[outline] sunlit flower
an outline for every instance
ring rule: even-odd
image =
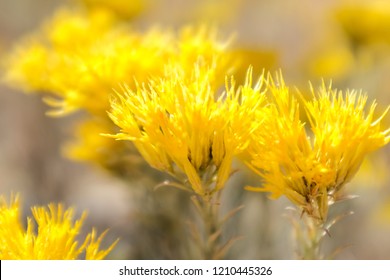
[[[381,127],[381,120],[387,111],[375,121],[374,116],[375,102],[370,107],[368,113],[364,112],[367,100],[367,96],[359,92],[349,91],[345,94],[323,84],[317,93],[312,89],[313,95],[313,101],[303,101],[310,122],[311,132],[306,132],[305,124],[300,119],[298,102],[290,93],[281,76],[278,76],[276,82],[270,80],[269,88],[274,98],[274,103],[271,107],[271,117],[263,124],[262,129],[254,133],[253,142],[248,149],[252,159],[247,163],[264,178],[264,185],[260,188],[248,188],[252,190],[271,192],[273,199],[284,195],[309,215],[322,221],[326,220],[329,205],[342,198],[342,189],[345,184],[350,181],[358,170],[366,154],[379,148],[390,141],[390,130],[383,131]]]
[[[88,260],[96,260],[105,258],[117,243],[116,241],[108,248],[104,250],[100,250],[100,245],[105,234],[105,232],[97,238],[95,229],[88,235],[81,245],[77,240],[81,230],[82,225],[86,217],[85,211],[79,220],[74,221],[74,208],[65,209],[62,204],[49,204],[48,207],[32,207],[32,211],[33,217],[27,217],[27,229],[24,228],[20,217],[21,213],[19,196],[11,197],[9,205],[3,196],[0,196],[0,259],[29,260],[73,260],[78,258],[82,255]]]
[[[197,64],[191,74],[187,73],[176,67],[169,67],[164,78],[150,80],[149,85],[138,85],[136,91],[126,88],[123,93],[118,93],[118,98],[113,99],[110,117],[121,129],[121,133],[113,136],[118,139],[132,141],[149,164],[157,169],[167,172],[180,179],[180,174],[185,174],[193,190],[200,195],[210,194],[222,188],[230,175],[233,156],[243,150],[248,144],[250,132],[259,124],[251,123],[251,115],[261,108],[265,100],[262,90],[262,79],[252,88],[252,74],[249,70],[245,85],[236,90],[233,78],[231,85],[226,84],[226,90],[220,97],[213,84],[215,77],[213,68],[201,67]]]

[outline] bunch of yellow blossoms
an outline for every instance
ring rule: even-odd
[[[81,142],[70,147],[73,157],[92,160],[121,174],[135,167],[124,159],[136,149],[152,167],[170,174],[180,182],[179,186],[202,198],[210,198],[224,188],[230,175],[234,157],[239,156],[264,179],[261,188],[248,187],[252,190],[270,192],[274,199],[284,195],[310,217],[322,224],[327,221],[329,205],[344,198],[343,188],[355,175],[366,154],[383,146],[390,141],[390,130],[382,130],[381,122],[387,111],[375,119],[375,101],[365,114],[367,96],[355,91],[343,93],[323,84],[318,90],[312,89],[312,99],[308,100],[300,95],[296,99],[278,73],[275,78],[263,74],[255,84],[250,66],[242,85],[236,85],[240,72],[234,77],[229,76],[237,65],[235,53],[227,49],[227,44],[219,42],[212,28],[184,28],[177,32],[153,28],[142,33],[136,31],[113,16],[119,9],[109,5],[111,12],[107,13],[105,8],[95,8],[88,13],[60,11],[40,33],[29,40],[10,56],[6,78],[9,84],[31,91],[52,94],[44,100],[55,109],[49,114],[59,116],[82,110],[87,115],[77,130]],[[97,248],[102,238],[96,239],[93,231],[79,248],[74,240],[85,216],[72,225],[73,210],[64,211],[62,206],[49,205],[49,211],[42,208],[33,208],[33,214],[38,224],[38,234],[34,236],[32,220],[28,221],[27,233],[23,232],[19,223],[9,213],[18,211],[19,203],[17,199],[8,207],[1,201],[1,242],[19,250],[14,253],[7,247],[0,250],[6,257],[40,258],[48,253],[40,240],[63,240],[54,258],[75,258],[85,249],[87,258],[103,258],[111,249],[99,252]],[[221,230],[214,227],[208,237],[216,239]],[[300,103],[304,108],[309,127],[301,118]],[[17,239],[7,239],[10,229],[17,232]],[[218,204],[205,199],[207,208]],[[137,9],[120,19],[130,17]],[[85,0],[87,7],[92,2]]]
[[[212,70],[197,67],[188,78],[181,69],[169,68],[163,78],[151,80],[148,85],[138,85],[136,90],[125,88],[124,93],[113,99],[110,117],[121,129],[121,133],[114,135],[117,139],[133,141],[140,152],[149,163],[156,168],[177,176],[176,167],[187,176],[190,185],[197,194],[205,195],[221,189],[229,176],[233,156],[245,153],[246,163],[264,179],[264,185],[260,188],[247,189],[271,192],[274,198],[284,195],[310,216],[323,222],[327,220],[328,207],[334,202],[343,198],[342,187],[354,177],[366,154],[379,148],[390,141],[390,130],[381,130],[381,121],[387,111],[375,121],[374,114],[376,103],[372,104],[367,114],[364,112],[368,97],[353,90],[344,94],[323,84],[317,92],[312,87],[313,100],[306,100],[301,96],[311,128],[310,133],[300,117],[299,102],[290,92],[281,75],[277,75],[275,82],[270,75],[266,79],[263,75],[253,89],[252,84],[252,74],[249,70],[246,83],[237,90],[232,86],[226,85],[225,92],[218,97],[210,84],[213,79]],[[216,184],[212,189],[206,189],[214,175]]]
[[[219,190],[223,187],[230,174],[233,157],[244,150],[248,145],[251,133],[260,127],[261,122],[253,122],[253,116],[264,106],[265,96],[262,90],[262,79],[252,88],[252,73],[249,69],[245,84],[236,90],[233,77],[230,86],[227,80],[225,91],[218,96],[218,92],[214,85],[215,77],[214,66],[206,67],[196,64],[193,71],[189,73],[177,66],[168,67],[164,76],[150,80],[148,85],[138,84],[136,90],[126,87],[123,94],[118,93],[118,97],[112,101],[112,108],[110,116],[114,123],[121,128],[121,133],[114,135],[117,139],[133,141],[143,157],[154,167],[180,178],[180,174],[186,174],[190,186],[197,194],[207,195]]]
[[[97,134],[102,133],[114,133],[118,130],[108,118],[106,113],[109,109],[109,98],[114,89],[119,90],[122,84],[135,88],[135,78],[138,83],[147,82],[148,78],[162,76],[167,62],[176,63],[189,70],[196,61],[207,64],[214,60],[218,61],[215,75],[223,84],[224,76],[232,65],[232,55],[226,52],[226,43],[217,41],[215,30],[205,26],[195,27],[189,26],[181,28],[179,32],[155,27],[143,32],[135,31],[130,24],[120,23],[108,10],[98,8],[87,13],[79,10],[62,9],[35,34],[22,42],[7,59],[5,79],[9,85],[28,92],[36,92],[45,95],[44,101],[53,108],[48,114],[54,116],[62,116],[77,111],[85,111],[84,119],[75,130],[76,139],[65,145],[65,153],[74,159],[90,161],[118,174],[133,173],[136,164],[123,154],[134,154],[134,148],[127,143],[110,141]],[[123,168],[132,164],[132,168]],[[90,134],[97,135],[91,138]]]
[[[65,209],[62,204],[49,204],[48,207],[32,207],[33,218],[27,218],[27,229],[25,230],[20,219],[21,212],[19,195],[11,197],[9,205],[3,196],[0,196],[0,259],[5,260],[9,259],[22,260],[73,260],[82,256],[88,260],[97,260],[104,259],[117,243],[117,241],[113,243],[110,247],[104,250],[99,249],[101,243],[104,237],[105,233],[97,237],[95,230],[88,234],[83,243],[79,245],[76,239],[80,233],[81,228],[86,216],[86,212],[84,212],[79,220],[73,221],[74,213],[74,208]],[[37,226],[35,229],[35,222]]]
[[[367,96],[355,91],[349,91],[345,94],[324,84],[317,91],[312,88],[312,100],[301,99],[310,125],[310,132],[301,119],[298,100],[292,95],[279,74],[275,81],[270,79],[268,85],[273,101],[270,105],[269,110],[270,115],[263,123],[262,129],[255,132],[252,136],[252,142],[248,149],[250,159],[246,161],[264,180],[264,185],[260,188],[251,187],[248,189],[271,192],[274,199],[284,195],[306,213],[321,222],[326,221],[329,205],[336,201],[343,199],[342,187],[351,180],[359,168],[365,156],[370,152],[382,147],[390,141],[390,129],[382,131],[381,122],[387,110],[378,118],[374,119],[375,101],[370,107],[368,113],[364,112],[367,101]]]

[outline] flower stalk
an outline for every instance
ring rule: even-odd
[[[244,207],[242,206],[237,207],[222,217],[220,211],[220,198],[222,194],[222,191],[206,196],[193,195],[192,198],[193,205],[195,206],[196,212],[200,220],[198,224],[190,223],[191,233],[198,248],[201,259],[212,260],[224,259],[230,248],[241,236],[232,237],[224,241],[222,234],[225,223]]]
[[[195,207],[197,213],[201,221],[196,230],[198,231],[198,241],[201,259],[217,259],[217,253],[219,245],[221,238],[221,230],[220,225],[218,221],[219,213],[219,204],[216,198],[219,197],[220,192],[215,195],[211,195],[203,196],[196,195],[192,197],[192,201]]]
[[[323,259],[321,252],[321,248],[322,238],[326,235],[327,231],[324,227],[322,222],[314,218],[307,215],[303,215],[297,220],[296,217],[292,218],[293,228],[293,237],[296,243],[296,253],[298,259],[311,260],[318,260]]]

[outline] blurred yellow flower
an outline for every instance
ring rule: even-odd
[[[308,71],[311,76],[316,77],[331,78],[333,81],[345,79],[352,71],[355,64],[355,59],[352,52],[346,44],[340,40],[340,42],[330,42],[329,41],[324,43],[319,47],[317,46],[310,55],[308,55],[306,63],[306,67]]]
[[[82,3],[90,10],[94,12],[102,10],[106,12],[110,12],[114,14],[119,18],[126,19],[131,19],[141,13],[146,7],[149,1],[150,0],[130,0],[132,1],[126,0],[77,0]]]
[[[115,175],[130,180],[134,180],[144,176],[146,171],[150,168],[140,155],[132,143],[123,141],[115,141],[101,135],[103,133],[117,133],[117,128],[108,117],[106,118],[96,118],[84,119],[75,127],[74,131],[75,135],[73,139],[66,141],[62,150],[64,154],[69,158],[76,161],[86,161],[111,172]]]
[[[187,17],[202,22],[209,22],[221,24],[231,23],[236,21],[239,15],[238,11],[245,5],[245,2],[238,0],[199,0],[194,2],[194,6],[188,13]]]
[[[341,4],[339,8],[337,8],[335,12],[337,20],[353,42],[359,44],[384,43],[390,44],[390,5],[389,1],[377,0],[364,0],[362,1],[355,1],[352,3]]]
[[[102,250],[99,248],[105,233],[97,237],[95,229],[88,235],[81,245],[79,245],[77,239],[86,216],[85,211],[79,220],[73,221],[74,213],[74,208],[65,209],[62,204],[49,204],[48,207],[32,207],[33,218],[27,217],[27,229],[24,229],[20,218],[21,212],[19,195],[11,196],[11,200],[8,204],[4,196],[0,196],[0,259],[29,260],[75,260],[85,253],[85,259],[90,260],[97,260],[105,258],[114,247],[117,241],[112,244],[109,248]],[[35,222],[37,226],[35,229]]]
[[[382,226],[389,226],[390,224],[390,202],[388,198],[387,199],[376,205],[376,206],[373,212],[372,218],[375,223]]]
[[[121,128],[121,133],[112,136],[118,139],[132,141],[149,164],[157,169],[167,172],[180,179],[180,174],[185,173],[191,187],[197,194],[204,195],[212,194],[223,187],[230,174],[233,156],[245,149],[248,144],[250,134],[259,124],[252,122],[251,116],[262,108],[265,102],[265,98],[262,92],[262,78],[252,89],[252,72],[248,71],[246,83],[236,91],[233,78],[230,85],[226,84],[226,90],[220,97],[214,84],[215,78],[214,66],[207,67],[196,64],[192,72],[188,73],[177,67],[168,67],[163,78],[151,79],[148,85],[138,85],[135,92],[126,86],[123,93],[118,93],[118,97],[112,100],[112,108],[109,114],[114,123]]]
[[[197,28],[193,27],[183,27],[177,36],[173,31],[153,28],[143,33],[139,33],[123,25],[115,25],[109,17],[103,13],[86,14],[79,12],[60,10],[45,26],[42,31],[20,44],[10,56],[6,64],[6,80],[9,85],[27,91],[33,91],[54,95],[44,100],[55,109],[49,113],[56,115],[60,115],[83,109],[93,115],[106,116],[106,112],[109,107],[109,97],[113,89],[119,89],[119,84],[125,83],[133,88],[135,78],[140,82],[146,81],[149,77],[163,74],[164,65],[169,62],[181,64],[190,69],[197,59],[206,63],[218,56],[219,62],[220,76],[223,81],[230,56],[225,53],[226,43],[219,42],[216,37],[216,32],[205,26]]]
[[[274,103],[270,108],[271,112],[261,129],[253,134],[253,140],[248,151],[251,157],[247,164],[260,174],[264,180],[264,185],[260,188],[248,188],[252,190],[271,192],[274,199],[284,195],[295,204],[303,209],[305,213],[322,221],[326,220],[329,205],[342,198],[341,190],[344,185],[349,182],[358,170],[366,154],[379,148],[390,141],[390,129],[383,131],[381,127],[381,120],[387,112],[377,119],[374,119],[375,102],[371,105],[368,113],[364,112],[367,101],[367,96],[354,91],[349,91],[345,94],[322,84],[317,94],[312,87],[313,101],[303,101],[311,127],[311,133],[306,133],[305,124],[301,121],[298,102],[290,93],[281,76],[278,75],[275,83],[270,77],[269,88],[274,98]]]
[[[140,80],[152,75],[158,74],[172,51],[171,33],[152,30],[142,35],[132,31],[112,26],[111,22],[104,17],[95,14],[91,15],[66,11],[61,11],[47,24],[51,28],[44,28],[44,32],[20,45],[10,56],[7,66],[6,80],[10,86],[46,94],[49,93],[57,98],[50,97],[45,99],[54,109],[51,114],[64,114],[83,109],[94,115],[104,116],[109,106],[108,100],[113,88],[124,82],[132,84],[135,75]]]
[[[224,40],[219,39],[217,28],[207,25],[189,25],[181,28],[175,40],[175,55],[166,61],[172,64],[176,64],[186,72],[192,72],[194,62],[207,67],[213,64],[214,68],[214,77],[218,85],[223,84],[226,74],[230,74],[234,72],[234,69],[236,57],[229,49],[232,38]]]
[[[105,166],[113,165],[117,161],[116,157],[126,150],[123,145],[114,142],[100,135],[102,133],[112,133],[112,126],[108,119],[85,119],[75,128],[76,136],[77,138],[67,143],[64,147],[64,153],[70,158],[77,160],[85,160],[97,163],[100,165]]]
[[[273,68],[278,62],[278,55],[276,51],[262,48],[258,46],[241,46],[237,41],[236,45],[228,49],[227,51],[232,58],[230,60],[230,64],[233,68],[233,72],[235,79],[237,83],[241,84],[245,82],[248,67],[250,64],[253,69],[253,76],[260,76],[265,69],[269,70]]]

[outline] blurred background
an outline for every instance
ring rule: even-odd
[[[143,30],[151,26],[179,27],[189,23],[209,22],[218,26],[222,37],[235,33],[233,45],[237,48],[248,52],[248,62],[259,72],[264,68],[271,71],[282,70],[287,84],[295,85],[304,91],[309,89],[309,79],[315,87],[323,80],[332,82],[334,87],[341,89],[358,89],[368,93],[370,101],[377,99],[379,111],[385,109],[390,103],[390,1],[303,0],[299,1],[267,0],[200,0],[195,1],[165,0],[150,0],[145,2],[141,12],[131,21],[135,29]],[[89,215],[84,229],[88,232],[93,225],[100,231],[110,227],[105,243],[109,243],[119,237],[121,241],[110,255],[111,259],[177,259],[186,257],[180,246],[189,236],[183,235],[191,211],[187,195],[177,190],[166,189],[152,190],[156,184],[167,177],[145,166],[128,182],[95,165],[66,159],[61,151],[64,140],[70,138],[72,128],[80,116],[76,114],[65,118],[51,118],[44,114],[49,108],[42,101],[40,96],[25,94],[0,84],[0,193],[9,196],[11,191],[22,194],[25,215],[29,215],[31,205],[60,202],[76,207],[79,213],[88,208]],[[385,147],[369,156],[352,182],[347,185],[348,194],[358,194],[359,198],[334,206],[335,213],[356,212],[334,226],[324,241],[325,251],[330,253],[338,248],[346,246],[335,258],[340,259],[390,259],[390,179],[389,175],[390,147]],[[225,225],[226,236],[238,235],[243,236],[232,248],[227,257],[235,259],[291,259],[295,258],[291,235],[291,225],[285,214],[290,203],[282,198],[276,201],[269,200],[265,194],[245,192],[244,185],[259,185],[259,179],[237,161],[236,166],[239,171],[230,179],[222,200],[222,213],[245,203],[245,208]],[[1,0],[0,5],[0,62],[21,38],[34,31],[60,7],[72,5],[80,1],[50,0]],[[390,115],[385,122],[390,125]]]

